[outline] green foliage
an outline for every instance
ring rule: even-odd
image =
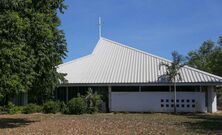
[[[222,76],[222,43],[222,39],[220,36],[218,43],[218,45],[213,42],[209,40],[204,42],[203,43],[198,50],[191,51],[189,52],[187,57],[188,63],[188,65],[201,70],[212,73],[218,75]]]
[[[86,113],[87,109],[87,105],[85,99],[86,98],[80,97],[76,97],[78,98],[74,98],[69,101],[67,106],[68,108],[68,113],[71,114],[81,114]]]
[[[21,106],[14,106],[14,107],[9,109],[8,112],[10,114],[22,113],[23,109],[23,107]]]
[[[16,106],[11,102],[9,102],[8,105],[7,104],[4,108],[4,111],[8,113],[8,114],[12,114],[21,113],[23,111],[23,107],[21,106]]]
[[[57,102],[53,101],[49,101],[43,104],[43,112],[46,113],[54,113],[55,115],[55,113],[60,111],[60,104]]]
[[[32,104],[29,104],[24,107],[22,112],[26,114],[34,113],[41,112],[42,111],[42,107],[38,105],[34,104],[30,103]]]
[[[188,65],[201,70],[217,75],[222,76],[222,37],[220,36],[218,41],[217,44],[214,42],[210,40],[203,42],[203,43],[198,50],[191,51],[189,52],[187,57],[188,63]],[[222,94],[219,89],[217,92],[218,100],[218,106],[222,107]]]
[[[90,87],[87,93],[86,98],[85,97],[87,104],[87,112],[90,113],[94,113],[99,111],[99,104],[101,100],[101,96],[96,93],[93,93],[92,89]]]
[[[63,113],[68,113],[68,108],[66,104],[64,103],[66,102],[61,102],[59,103],[60,107],[60,112]]]
[[[4,111],[4,107],[2,106],[0,106],[0,113]]]
[[[33,102],[43,103],[43,102],[52,97],[53,91],[55,87],[60,81],[64,81],[63,74],[58,73],[56,70],[56,66],[62,63],[62,58],[64,58],[67,50],[65,37],[63,31],[58,28],[60,25],[60,20],[58,17],[58,11],[62,12],[66,7],[64,4],[63,0],[1,0],[0,3],[0,64],[0,99],[4,97],[5,104],[14,96],[22,92],[31,91]]]
[[[173,61],[170,63],[163,63],[165,62],[160,63],[159,68],[162,68],[160,67],[165,66],[166,68],[166,75],[165,73],[166,79],[170,82],[174,82],[178,81],[176,79],[177,76],[179,76],[179,80],[182,80],[181,76],[179,72],[179,71],[185,64],[183,63],[184,59],[182,56],[183,55],[178,54],[178,52],[174,51],[172,53]]]
[[[160,66],[161,69],[161,66],[165,66],[166,68],[166,72],[164,76],[168,82],[169,82],[173,83],[174,89],[174,113],[178,112],[176,110],[176,82],[178,81],[177,76],[179,76],[179,80],[182,80],[181,76],[179,70],[180,72],[180,69],[186,64],[181,62],[185,61],[184,60],[182,56],[183,55],[181,55],[175,51],[173,52],[172,53],[173,60],[170,64],[168,63],[160,63],[159,67]]]
[[[93,114],[97,112],[98,112],[98,107],[87,107],[87,111],[85,111],[89,114]]]

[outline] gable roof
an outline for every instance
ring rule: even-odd
[[[163,67],[159,68],[160,63],[171,63],[171,61],[161,57],[156,56],[146,52],[133,48],[127,46],[110,40],[105,38],[100,38],[96,46],[91,54],[60,65],[58,67],[58,72],[67,73],[66,79],[68,80],[68,83],[77,84],[135,84],[139,83],[144,84],[167,84],[168,82],[160,78],[165,75],[166,69],[167,68]],[[181,76],[182,80],[177,83],[181,84],[222,84],[222,77],[217,76],[188,66],[184,66],[180,71]]]

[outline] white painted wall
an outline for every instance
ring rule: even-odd
[[[122,112],[120,111],[129,112],[173,112],[173,106],[171,107],[174,103],[172,100],[174,99],[174,93],[172,92],[111,92],[111,97],[110,110],[114,112]],[[205,93],[203,92],[177,92],[177,98],[179,101],[178,103],[179,107],[177,107],[177,112],[206,112],[205,101]],[[184,100],[184,102],[181,101]],[[184,107],[181,106],[184,105]],[[163,105],[162,107],[160,106]]]

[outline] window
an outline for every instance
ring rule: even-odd
[[[161,107],[164,107],[164,104],[161,104]]]

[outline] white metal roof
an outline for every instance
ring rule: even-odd
[[[135,84],[139,83],[146,84],[166,84],[166,81],[159,79],[164,75],[166,71],[165,67],[161,67],[159,70],[159,65],[161,62],[170,63],[171,61],[151,54],[146,52],[135,49],[127,46],[104,38],[100,38],[95,48],[91,54],[81,58],[62,64],[58,66],[58,72],[67,73],[66,79],[68,80],[68,83],[77,84]],[[182,79],[179,83],[188,84],[222,84],[222,77],[217,76],[206,72],[202,71],[186,66],[184,66],[180,71]]]

